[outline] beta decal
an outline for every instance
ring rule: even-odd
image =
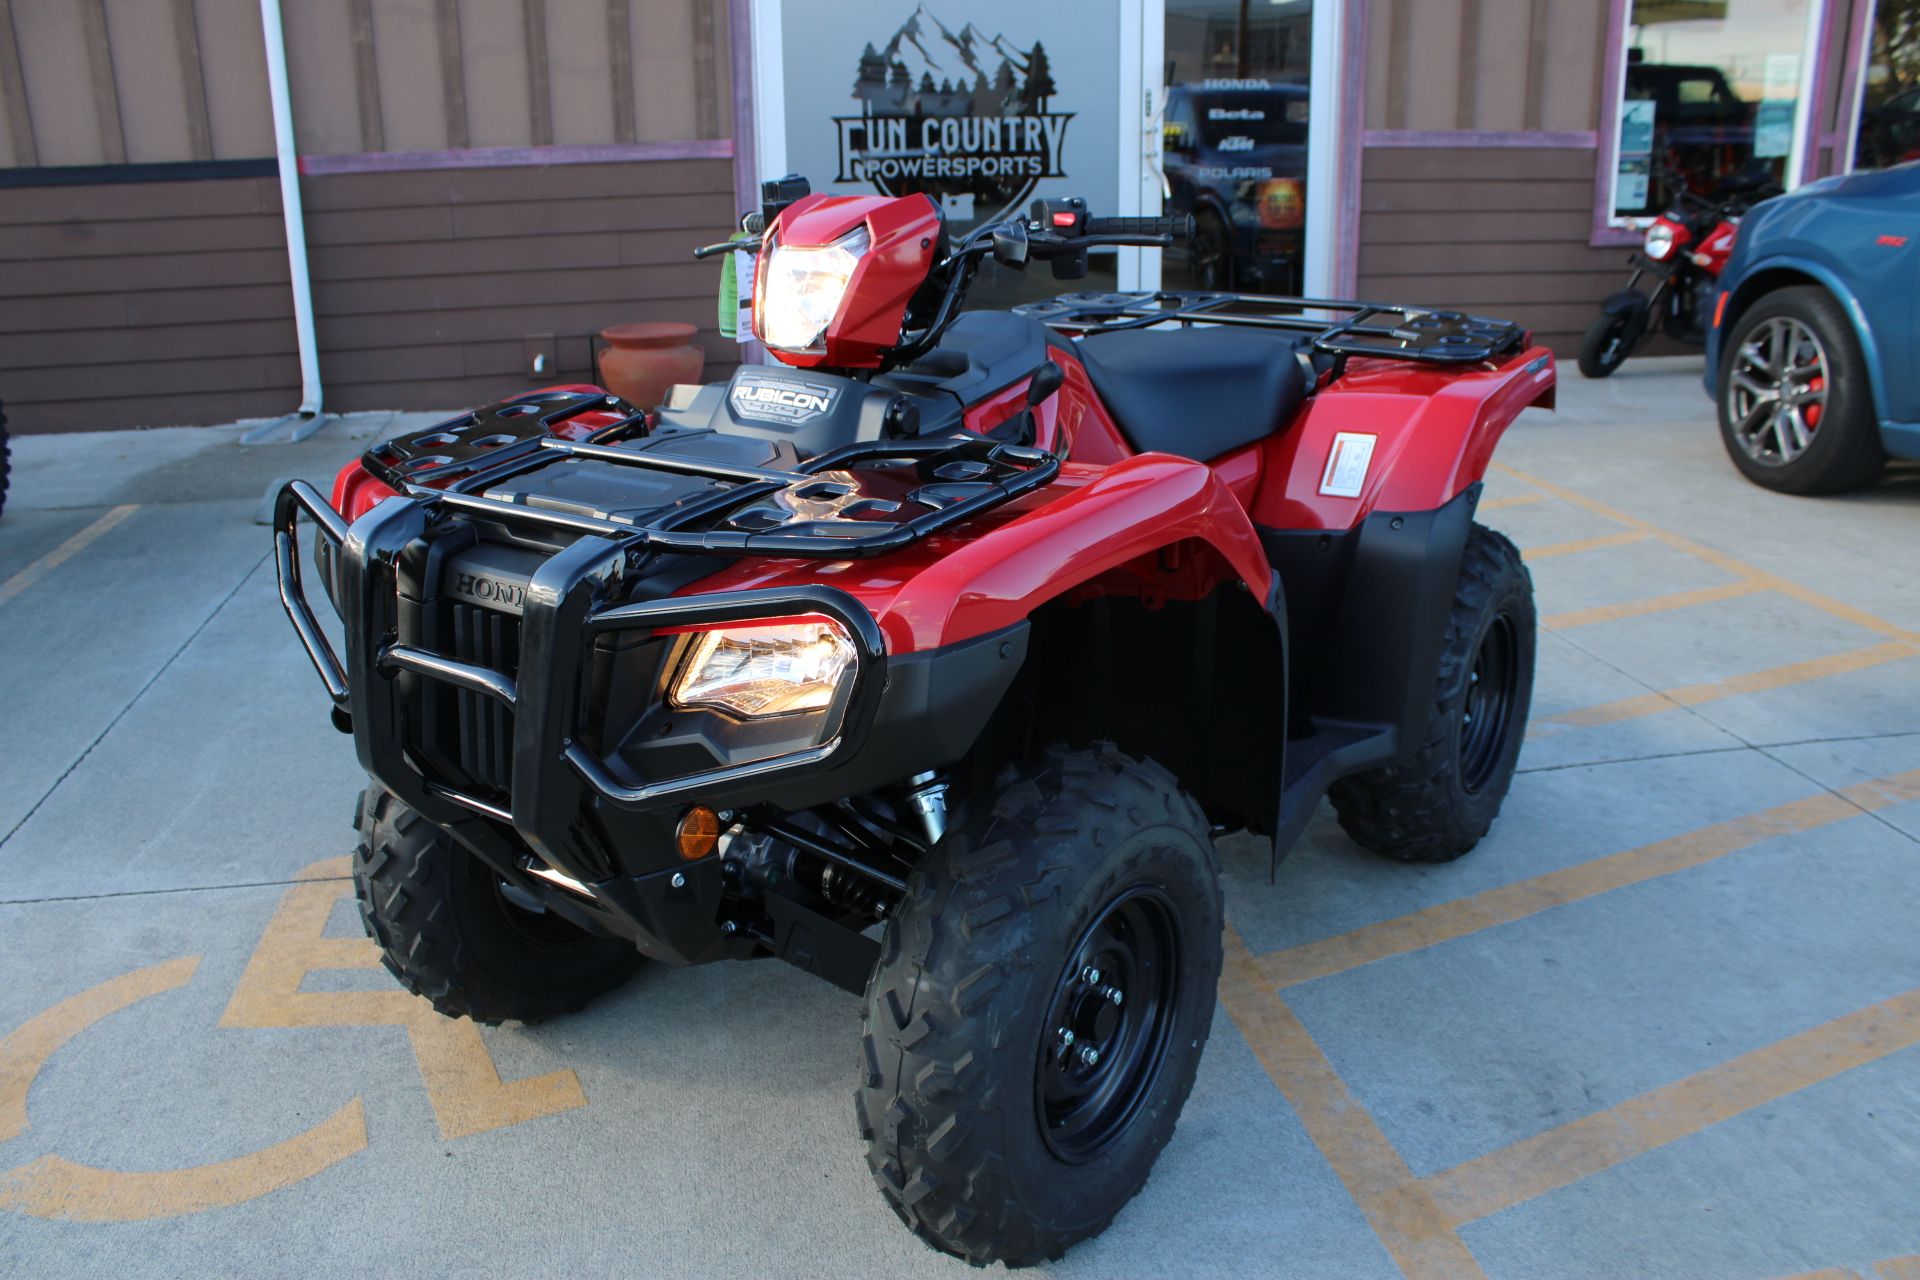
[[[789,376],[742,370],[735,377],[729,396],[735,417],[742,419],[788,425],[803,423],[831,410],[839,394],[839,388],[830,384],[816,383]]]

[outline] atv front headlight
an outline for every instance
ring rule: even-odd
[[[1646,230],[1643,249],[1647,256],[1655,261],[1663,261],[1673,252],[1677,239],[1673,226],[1665,221],[1657,221]]]
[[[856,267],[871,245],[869,234],[863,225],[831,244],[819,247],[800,247],[781,244],[776,239],[768,253],[759,288],[755,318],[761,339],[770,347],[790,351],[806,351],[818,348],[846,293]]]
[[[668,697],[678,707],[710,707],[746,720],[799,712],[820,711],[829,707],[857,655],[852,640],[839,624],[825,619],[732,627],[703,633],[693,646]]]

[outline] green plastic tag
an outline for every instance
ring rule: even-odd
[[[745,340],[739,331],[743,312],[740,304],[741,254],[734,252],[726,255],[723,265],[718,300],[718,328],[723,336],[739,341]],[[746,232],[737,232],[729,238],[736,241],[748,238]],[[752,276],[748,273],[749,283]]]

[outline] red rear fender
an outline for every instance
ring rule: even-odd
[[[1483,478],[1500,436],[1527,406],[1552,407],[1556,373],[1552,353],[1536,345],[1495,367],[1479,366],[1464,372],[1383,360],[1354,360],[1345,375],[1315,395],[1294,427],[1267,440],[1262,482],[1252,508],[1254,523],[1269,528],[1342,530],[1354,527],[1373,511],[1411,512],[1437,509]],[[1357,497],[1329,492],[1330,468],[1336,447],[1372,451],[1359,479]]]

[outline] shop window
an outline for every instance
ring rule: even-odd
[[[1290,294],[1300,291],[1304,253],[1312,17],[1311,0],[1271,0],[1256,6],[1224,0],[1165,0],[1165,52],[1167,75],[1161,161],[1168,213],[1195,216],[1195,238],[1163,256],[1163,286],[1172,289],[1221,289]]]
[[[1634,0],[1628,10],[1610,215],[1618,223],[1655,216],[1674,204],[1683,192],[1709,197],[1795,185],[1804,129],[1802,105],[1812,63],[1811,38],[1819,0]]]
[[[1920,159],[1920,0],[1880,0],[1875,12],[1861,100],[1853,161],[1856,168],[1881,168]]]

